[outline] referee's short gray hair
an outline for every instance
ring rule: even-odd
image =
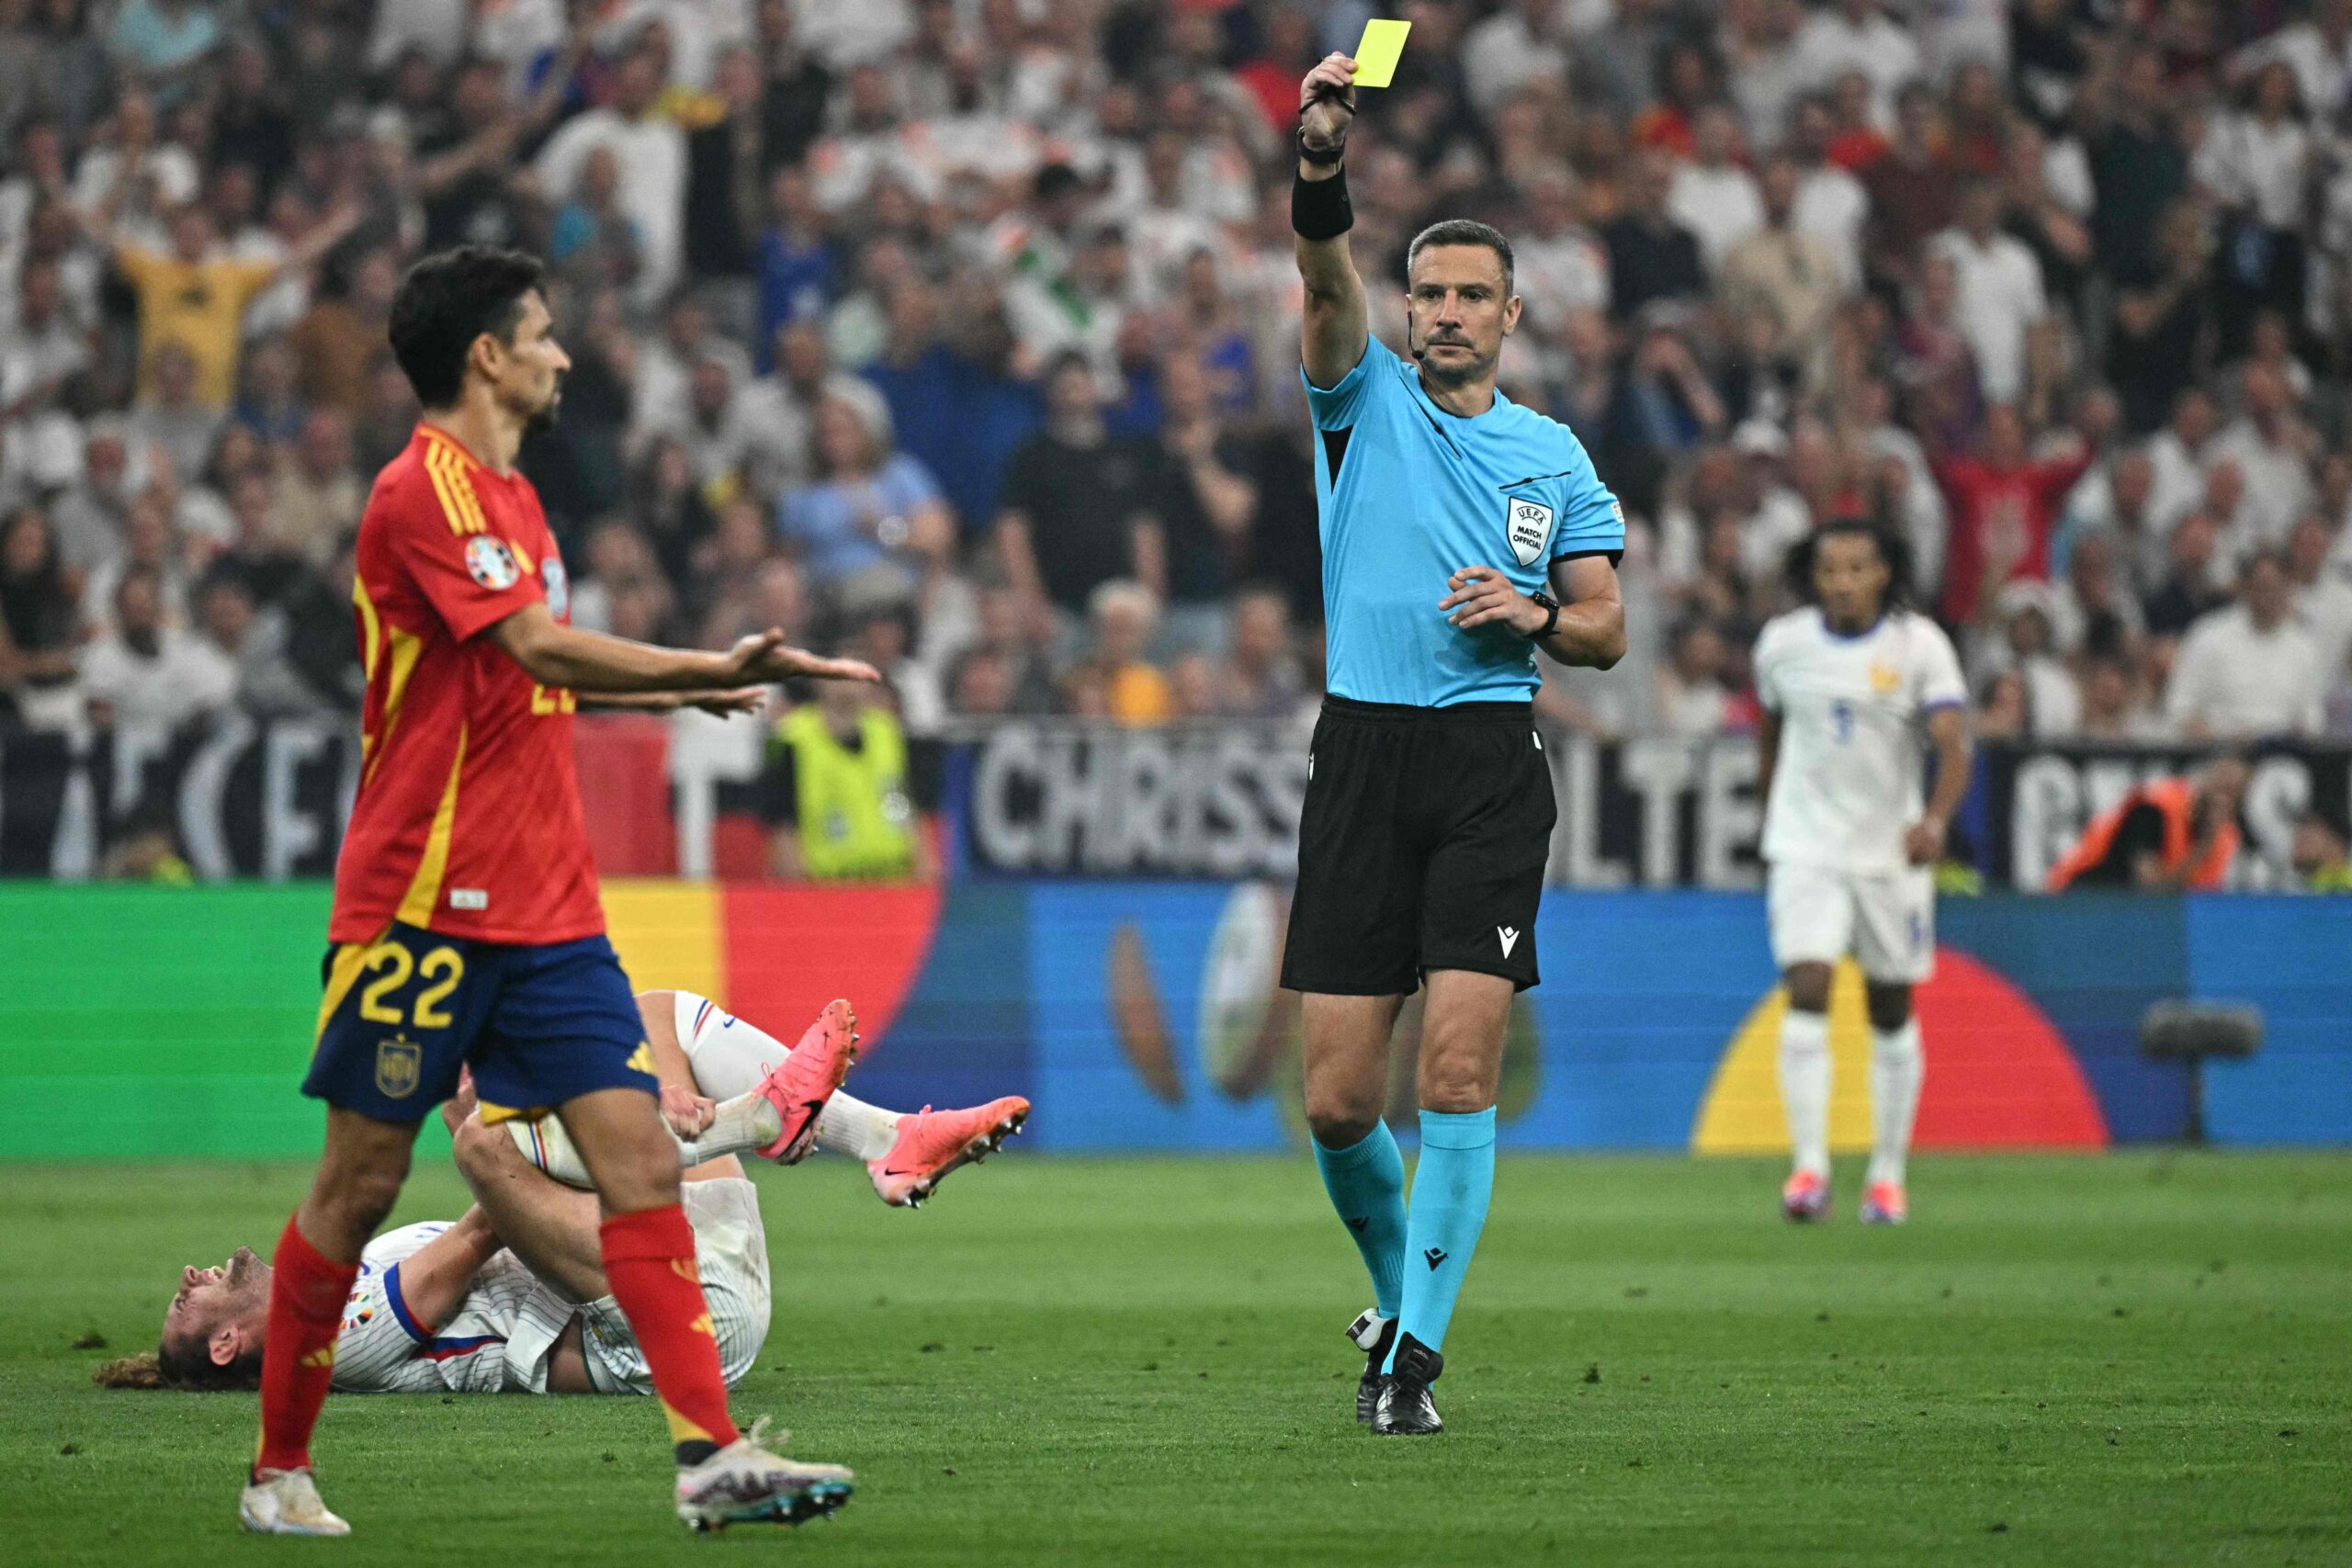
[[[1475,245],[1488,248],[1496,254],[1501,265],[1506,299],[1514,293],[1515,263],[1511,244],[1500,231],[1487,224],[1473,220],[1455,219],[1438,221],[1424,229],[1411,241],[1408,255],[1408,273],[1424,249],[1430,246]]]

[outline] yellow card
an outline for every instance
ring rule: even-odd
[[[1368,19],[1360,45],[1353,54],[1357,64],[1352,85],[1358,87],[1387,88],[1391,84],[1412,23],[1401,20]]]

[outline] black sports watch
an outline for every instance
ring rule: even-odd
[[[1540,590],[1529,595],[1532,602],[1547,610],[1546,619],[1542,626],[1529,635],[1530,640],[1540,642],[1553,635],[1556,628],[1562,606],[1548,594]]]

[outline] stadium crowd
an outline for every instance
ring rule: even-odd
[[[571,372],[560,424],[525,451],[571,562],[576,624],[714,647],[763,626],[883,664],[908,731],[1003,713],[1075,712],[1134,723],[1295,713],[1318,692],[1319,570],[1288,208],[1298,77],[1371,14],[1362,0],[0,0],[0,725],[185,724],[231,704],[266,714],[348,714],[360,686],[348,610],[351,538],[373,473],[406,441],[416,409],[383,341],[391,291],[414,255],[467,240],[523,245],[548,258]],[[1356,248],[1384,339],[1400,341],[1404,243],[1438,216],[1481,217],[1513,236],[1526,318],[1504,357],[1505,389],[1573,425],[1627,508],[1629,660],[1546,689],[1553,717],[1604,732],[1734,732],[1754,722],[1747,659],[1791,543],[1827,517],[1878,517],[1909,546],[1919,600],[1961,636],[1984,735],[2134,739],[2352,734],[2352,449],[2340,379],[2352,343],[2352,0],[1410,0],[1413,34],[1394,89],[1368,94],[1351,146]]]

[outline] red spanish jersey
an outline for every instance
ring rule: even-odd
[[[605,928],[580,805],[573,753],[573,693],[539,685],[492,640],[477,634],[532,602],[545,600],[558,621],[569,620],[564,569],[535,490],[520,473],[502,476],[478,464],[452,436],[421,423],[407,448],[379,475],[360,523],[354,602],[366,676],[361,781],[338,863],[331,942],[370,942],[394,919],[456,937],[516,944],[553,944],[600,933]]]

